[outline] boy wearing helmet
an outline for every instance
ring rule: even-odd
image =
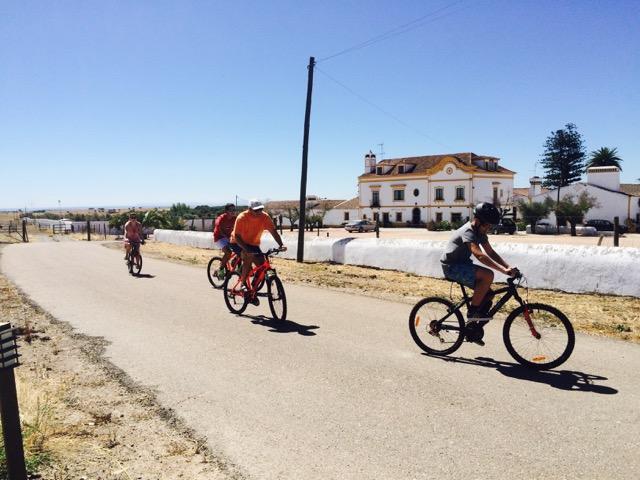
[[[500,211],[491,203],[478,203],[474,209],[474,218],[455,231],[448,242],[441,259],[442,268],[446,279],[457,282],[474,289],[467,317],[470,322],[487,321],[491,319],[487,314],[490,307],[492,294],[490,288],[494,278],[493,269],[509,276],[516,276],[518,272],[517,268],[509,266],[493,249],[489,243],[487,234],[493,225],[497,224],[500,219]],[[471,259],[472,253],[479,262],[490,268],[483,267],[474,264]]]

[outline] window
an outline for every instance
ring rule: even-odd
[[[395,217],[396,222],[402,222],[402,212],[396,212],[396,217],[395,215],[396,219]]]
[[[436,223],[438,223],[442,222],[443,215],[442,212],[436,212]]]
[[[419,193],[419,189],[414,189],[413,192],[414,197],[417,197],[418,196],[420,192]]]
[[[374,214],[373,212],[373,220],[374,222],[378,222],[379,217],[379,213],[375,212]]]
[[[493,203],[496,204],[498,203],[498,187],[493,187]]]
[[[500,198],[503,198],[503,189],[500,189]]]
[[[399,166],[398,167],[398,174],[403,174],[404,172],[404,167],[405,166],[401,165]]]
[[[456,187],[456,195],[455,200],[458,201],[464,201],[465,197],[465,191],[464,187],[458,186],[460,187]]]
[[[365,214],[363,214],[363,220],[367,220],[367,215]]]
[[[435,200],[438,201],[443,201],[444,199],[444,190],[442,187],[439,187],[435,188]]]
[[[381,167],[376,167],[376,174],[378,175],[382,175],[383,173],[383,168]]]
[[[462,220],[462,214],[460,213],[452,213],[451,216],[451,222],[454,223],[460,223]]]
[[[349,221],[349,212],[344,212],[344,221]]]
[[[394,190],[393,193],[393,200],[396,201],[404,201],[405,198],[404,193],[405,193],[404,190]]]
[[[372,191],[372,206],[376,206],[376,207],[380,205],[380,198],[379,191]]]

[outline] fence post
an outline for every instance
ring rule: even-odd
[[[615,217],[614,218],[614,247],[618,247],[619,245],[619,217],[617,216]]]
[[[27,480],[26,470],[17,396],[15,378],[13,369],[19,365],[15,332],[11,327],[10,323],[0,323],[0,409],[8,476],[9,480]]]
[[[91,221],[87,220],[87,241],[91,241],[91,227],[90,222]]]
[[[26,220],[23,219],[22,222],[22,234],[23,242],[25,243],[29,241],[28,238],[28,236],[26,224]]]

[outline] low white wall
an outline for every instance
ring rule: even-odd
[[[524,273],[530,287],[581,293],[592,292],[640,297],[640,249],[628,248],[516,244],[499,244],[496,248],[507,263],[519,268]],[[408,272],[429,277],[443,278],[439,260],[447,242],[401,239],[358,239],[348,238],[336,239],[316,237],[305,241],[305,261],[328,261],[345,264],[369,266]],[[212,235],[208,233],[155,230],[155,240],[203,248],[212,248]],[[279,255],[285,258],[296,258],[297,241],[286,241],[288,251]],[[274,247],[277,243],[266,233],[261,244],[263,249]],[[496,273],[496,281],[505,281],[505,276]]]

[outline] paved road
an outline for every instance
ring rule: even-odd
[[[500,341],[500,321],[487,332],[487,347],[465,344],[454,362],[425,357],[413,344],[406,327],[409,305],[287,284],[291,321],[282,327],[258,316],[267,313],[267,307],[249,307],[250,316],[238,317],[227,313],[220,293],[209,288],[203,269],[146,258],[143,270],[150,278],[128,277],[120,253],[91,242],[14,244],[2,250],[1,270],[46,310],[85,333],[109,339],[108,357],[134,379],[157,390],[160,402],[176,410],[195,430],[208,437],[212,449],[236,464],[251,479],[387,479],[640,478],[640,348],[635,345],[578,335],[576,351],[568,363],[555,372],[530,373],[514,365]]]

